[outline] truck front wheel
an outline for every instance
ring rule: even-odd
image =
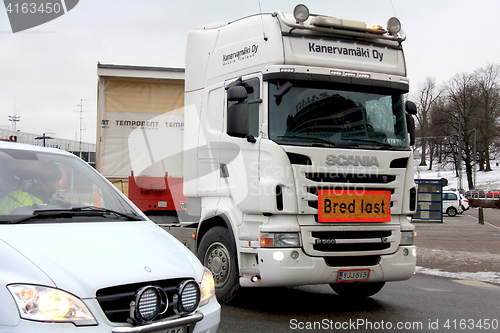
[[[203,237],[198,248],[198,257],[202,264],[206,267],[213,273],[217,299],[222,303],[228,303],[234,298],[239,288],[239,275],[237,271],[237,261],[235,245],[231,239],[229,231],[223,227],[214,227],[207,232]]]
[[[343,296],[359,298],[360,297],[367,297],[372,296],[379,292],[384,286],[386,282],[368,282],[366,283],[346,283],[330,284],[331,287],[338,295]]]

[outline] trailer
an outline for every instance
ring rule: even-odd
[[[183,193],[182,162],[182,147],[184,123],[183,107],[184,103],[184,69],[98,64],[97,68],[98,80],[98,128],[96,168],[127,196],[144,212],[160,222],[178,222],[177,211],[182,212],[186,210]]]

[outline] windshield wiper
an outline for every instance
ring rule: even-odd
[[[380,145],[387,148],[394,148],[392,145],[386,142],[379,140],[374,139],[358,138],[350,138],[350,140],[354,140],[368,143],[372,143]]]
[[[113,214],[119,217],[122,217],[130,221],[138,221],[143,220],[142,218],[134,214],[134,215],[123,213],[109,209],[97,207],[89,206],[84,206],[80,207],[75,207],[71,209],[74,211],[91,213],[92,212],[97,212],[103,214]]]
[[[288,139],[286,138],[295,139],[306,139],[324,143],[328,144],[330,147],[334,147],[337,146],[337,143],[328,139],[324,138],[308,136],[294,135],[281,135],[283,136],[278,136],[278,138],[283,138]]]
[[[84,206],[82,207],[76,207],[69,209],[59,209],[41,210],[37,210],[33,211],[32,215],[8,222],[10,224],[18,224],[37,219],[58,218],[86,217],[90,217],[94,216],[99,217],[103,217],[106,215],[111,215],[111,214],[129,221],[139,221],[143,219],[138,216],[131,215],[104,208],[100,208],[89,206]]]

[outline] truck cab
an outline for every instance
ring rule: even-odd
[[[223,302],[231,300],[240,287],[285,286],[328,283],[340,295],[372,296],[388,281],[409,279],[415,271],[416,253],[413,241],[414,229],[408,218],[416,210],[416,191],[413,179],[413,156],[411,146],[414,136],[415,104],[404,99],[409,87],[402,45],[404,39],[398,19],[390,18],[387,29],[379,27],[367,28],[364,23],[320,15],[310,15],[306,6],[298,5],[292,14],[275,13],[254,15],[231,22],[199,27],[189,33],[186,54],[184,163],[184,193],[189,214],[198,216],[197,256],[214,274],[218,299]]]

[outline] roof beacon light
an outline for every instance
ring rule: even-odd
[[[399,20],[395,17],[393,17],[389,19],[387,23],[387,29],[392,36],[396,35],[400,32],[401,28],[401,24]]]
[[[294,12],[293,13],[294,17],[298,23],[302,23],[306,21],[309,17],[309,12],[308,8],[304,5],[303,4],[299,4],[294,8]]]

